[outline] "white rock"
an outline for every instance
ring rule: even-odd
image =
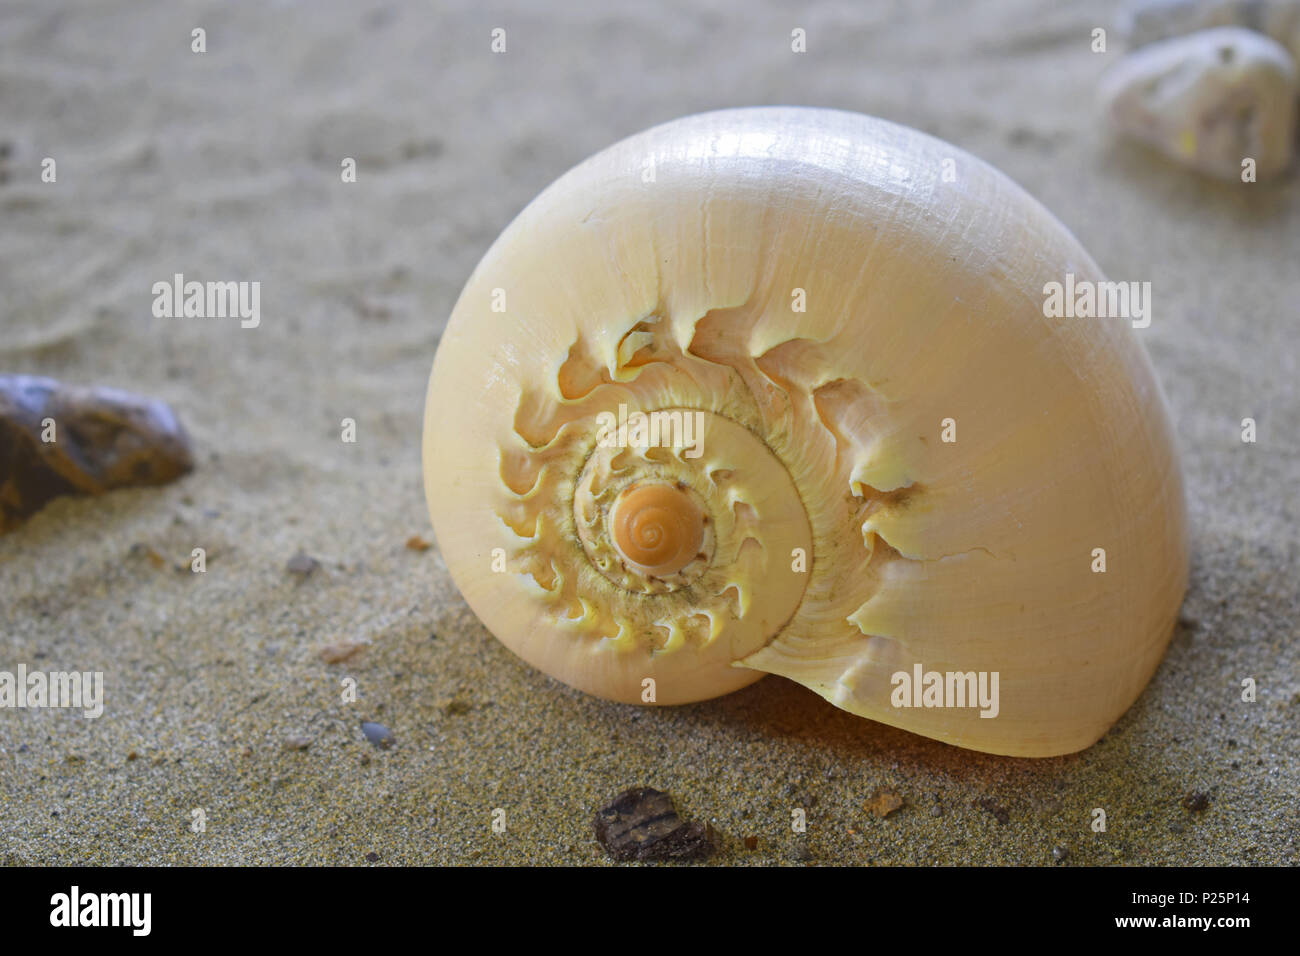
[[[1141,0],[1127,12],[1125,28],[1130,49],[1204,29],[1226,26],[1237,26],[1263,33],[1287,47],[1293,58],[1300,62],[1300,0]]]
[[[1244,159],[1254,159],[1256,177],[1261,180],[1282,172],[1290,162],[1295,136],[1297,84],[1295,62],[1281,45],[1262,34],[1235,26],[1205,30],[1148,45],[1121,58],[1101,79],[1100,97],[1112,125],[1120,132],[1153,147],[1186,166],[1224,179],[1241,180]]]

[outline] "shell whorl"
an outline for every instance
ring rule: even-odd
[[[513,569],[528,576],[530,593],[547,606],[555,637],[601,653],[621,654],[628,669],[625,693],[610,695],[608,684],[592,691],[613,696],[639,695],[644,677],[657,680],[656,700],[716,695],[711,685],[699,686],[701,669],[715,670],[712,679],[740,686],[761,676],[729,667],[737,657],[766,645],[795,613],[808,576],[788,571],[792,552],[812,556],[811,528],[797,486],[759,432],[763,418],[732,370],[661,341],[663,319],[651,314],[634,322],[641,346],[608,376],[587,362],[576,342],[559,371],[549,405],[545,386],[520,398],[513,433],[501,447],[498,515],[514,537],[508,560]],[[602,381],[586,390],[564,385],[579,380]],[[674,670],[684,664],[690,681],[675,679]],[[769,586],[777,578],[786,578],[785,586]]]
[[[1146,684],[1166,644],[1187,576],[1181,483],[1169,420],[1148,360],[1129,327],[1117,321],[1044,319],[1041,289],[1066,274],[1100,281],[1102,272],[1060,223],[1000,173],[948,144],[880,120],[822,109],[751,109],[690,116],[619,143],[566,174],[533,202],[500,237],[472,275],[443,334],[429,389],[424,452],[427,497],[441,549],[457,585],[488,628],[528,662],[580,689],[617,700],[645,703],[646,678],[654,679],[656,703],[677,703],[726,694],[770,672],[793,678],[849,711],[975,749],[1034,755],[1075,751],[1097,739]],[[939,670],[1001,671],[1000,715],[891,707],[891,676],[918,663]],[[1087,556],[1105,546],[1124,573],[1091,576]],[[941,438],[941,422],[956,421],[958,441]]]

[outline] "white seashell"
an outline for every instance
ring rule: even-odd
[[[1131,704],[1158,667],[1184,594],[1188,564],[1182,484],[1169,416],[1148,358],[1127,320],[1047,317],[1044,293],[1067,276],[1104,282],[1100,268],[1055,217],[1002,174],[952,145],[882,120],[831,109],[726,109],[665,124],[605,149],[548,187],[505,231],[474,270],[443,332],[428,389],[424,439],[425,494],[447,570],[487,628],[526,661],[574,687],[617,701],[663,705],[700,700],[737,690],[769,672],[798,681],[844,710],[964,747],[1021,757],[1066,754],[1093,744]],[[632,416],[656,416],[682,443],[634,440]]]
[[[1261,180],[1282,172],[1290,162],[1294,144],[1297,85],[1295,63],[1280,44],[1259,33],[1237,27],[1221,27],[1151,44],[1123,57],[1101,80],[1100,99],[1115,130],[1149,145],[1185,166],[1220,178],[1239,180],[1247,157],[1255,161],[1255,177]]]

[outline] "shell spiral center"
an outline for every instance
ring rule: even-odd
[[[623,489],[612,508],[611,521],[615,547],[627,562],[648,575],[669,575],[680,571],[697,556],[703,557],[699,550],[703,542],[705,522],[703,511],[685,487],[659,482],[639,484]]]

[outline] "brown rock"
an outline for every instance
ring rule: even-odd
[[[189,472],[194,465],[189,438],[171,408],[165,403],[112,388],[68,386],[48,378],[0,375],[0,533],[10,531],[56,496],[71,494],[100,494],[115,488],[166,484]]]
[[[593,823],[596,838],[613,858],[620,861],[633,860],[699,859],[709,857],[715,850],[710,831],[703,823],[686,823],[677,815],[670,796],[654,789],[642,787],[626,790],[596,813]]]

